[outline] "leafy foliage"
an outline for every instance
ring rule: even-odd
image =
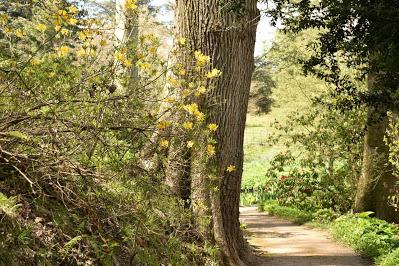
[[[95,19],[90,16],[90,11],[61,0],[45,1],[3,1],[0,5],[0,213],[2,221],[0,228],[0,264],[49,265],[127,264],[154,265],[166,264],[179,265],[204,265],[213,260],[216,252],[212,245],[204,243],[192,225],[191,213],[183,208],[183,202],[172,195],[164,182],[165,177],[162,164],[154,170],[146,169],[143,154],[165,159],[165,148],[152,138],[156,134],[164,142],[169,134],[163,127],[166,113],[181,112],[181,102],[176,102],[163,109],[165,96],[159,93],[164,89],[167,69],[179,72],[182,66],[170,66],[157,54],[161,43],[154,34],[141,34],[137,48],[126,45],[113,45],[112,19]],[[127,16],[134,15],[137,5],[131,0]],[[138,70],[139,78],[131,80],[132,67]],[[205,80],[202,67],[200,76]]]
[[[286,32],[299,32],[306,29],[316,28],[321,30],[317,43],[314,47],[315,54],[302,62],[306,73],[314,73],[320,78],[336,86],[334,95],[345,95],[350,97],[342,97],[335,106],[346,110],[364,103],[375,105],[383,104],[388,105],[390,110],[397,106],[398,72],[399,65],[397,60],[399,51],[397,45],[399,38],[398,32],[395,30],[398,23],[398,3],[390,1],[314,1],[302,0],[298,1],[284,0],[276,0],[274,8],[269,10],[274,22],[281,21]],[[359,70],[356,76],[358,80],[363,80],[368,73],[379,73],[378,88],[374,93],[365,93],[345,75],[344,65],[350,68],[355,68]]]

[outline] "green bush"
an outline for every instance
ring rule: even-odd
[[[312,221],[313,217],[313,215],[309,212],[308,212],[294,208],[284,206],[280,206],[277,201],[264,201],[266,202],[262,202],[259,206],[259,210],[262,211],[266,211],[271,215],[280,217],[285,218],[289,220],[299,224],[303,224],[307,222]]]
[[[382,256],[378,259],[377,264],[380,266],[395,266],[399,265],[399,247],[392,252],[386,255]]]
[[[399,247],[399,238],[398,240],[399,231],[398,227],[385,221],[368,217],[368,213],[364,213],[360,214],[350,215],[338,218],[333,224],[331,230],[335,238],[352,247],[356,251],[372,258],[377,258],[383,255],[387,255]]]

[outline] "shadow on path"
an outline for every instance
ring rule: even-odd
[[[303,226],[297,225],[291,222],[275,217],[257,211],[256,207],[245,207],[240,209],[240,218],[242,223],[246,225],[246,232],[248,241],[259,255],[256,264],[258,266],[266,265],[271,266],[355,266],[365,266],[374,265],[367,259],[363,258],[351,250],[338,244],[331,240],[327,232],[313,229]]]

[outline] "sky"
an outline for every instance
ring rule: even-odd
[[[262,15],[258,26],[257,33],[257,39],[255,49],[255,56],[259,56],[263,54],[265,48],[270,47],[270,46],[274,39],[276,28],[270,25],[270,19],[264,15]],[[173,21],[173,15],[172,11],[168,11],[163,8],[157,18],[164,22],[169,22]],[[166,3],[171,1],[169,0],[154,0],[150,3],[154,6],[161,7]],[[259,4],[259,10],[265,9],[265,4]]]

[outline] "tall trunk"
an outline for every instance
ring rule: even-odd
[[[215,83],[207,101],[207,106],[213,106],[207,111],[210,113],[209,122],[215,123],[219,125],[216,139],[218,143],[216,159],[212,168],[217,178],[216,182],[209,179],[209,173],[201,169],[195,172],[195,167],[203,167],[203,164],[192,164],[192,184],[199,184],[199,186],[193,186],[193,206],[199,200],[201,205],[211,201],[214,239],[220,247],[223,265],[243,265],[246,256],[245,243],[240,229],[239,216],[239,200],[243,163],[243,146],[244,132],[250,85],[254,64],[254,48],[256,37],[256,28],[259,14],[255,0],[240,1],[239,6],[224,1],[216,0],[176,0],[176,13],[177,29],[179,36],[185,37],[191,50],[199,50],[204,53],[211,56],[214,67],[219,69],[224,73]],[[237,170],[230,172],[226,170],[229,165],[234,165]],[[206,184],[213,182],[216,187],[210,189]],[[198,159],[202,154],[192,156]],[[207,215],[208,211],[204,211],[203,215]]]
[[[399,213],[395,208],[389,204],[390,197],[394,196],[395,190],[395,184],[399,179],[393,175],[393,169],[388,159],[389,153],[389,149],[384,140],[388,122],[386,106],[379,106],[377,107],[369,107],[368,114],[368,127],[365,138],[362,172],[358,182],[358,188],[355,200],[354,210],[357,212],[371,211],[375,212],[377,218],[393,222],[399,222]],[[373,91],[373,86],[376,76],[370,74],[368,83],[369,91]]]

